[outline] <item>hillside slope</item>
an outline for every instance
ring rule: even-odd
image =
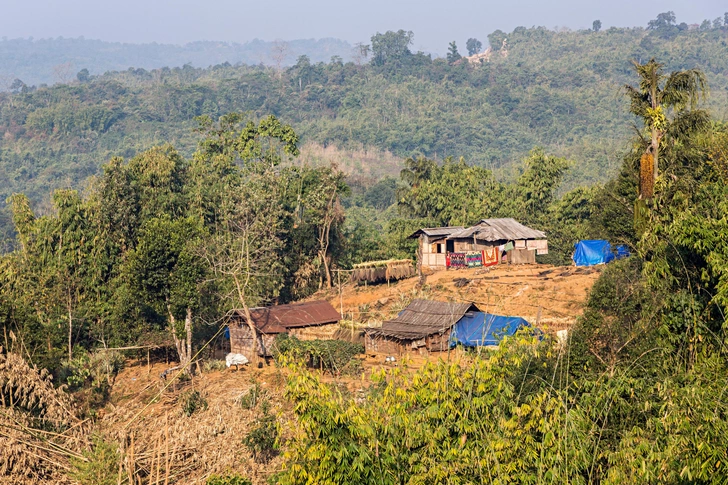
[[[499,315],[520,316],[550,332],[570,327],[581,313],[589,291],[600,274],[601,267],[587,269],[570,266],[539,265],[499,266],[491,269],[475,268],[435,272],[427,277],[426,285],[420,290],[417,277],[390,283],[366,286],[349,284],[344,285],[340,295],[336,289],[325,295],[333,306],[341,311],[346,319],[363,322],[375,327],[388,319],[393,318],[414,298],[425,298],[443,301],[474,302],[483,311]]]

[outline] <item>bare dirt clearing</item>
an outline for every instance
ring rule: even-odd
[[[481,310],[489,313],[522,317],[548,331],[556,331],[571,326],[582,312],[589,291],[601,272],[601,266],[590,268],[560,266],[538,265],[500,266],[493,268],[471,268],[460,270],[440,271],[429,275],[423,288],[417,288],[418,278],[411,278],[389,284],[362,286],[350,284],[343,285],[341,296],[337,290],[326,293],[325,297],[338,309],[342,308],[345,319],[376,325],[382,321],[392,318],[414,298],[424,298],[476,303]]]

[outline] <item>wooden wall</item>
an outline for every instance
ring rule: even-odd
[[[230,352],[244,355],[250,360],[252,360],[253,354],[253,337],[249,327],[246,325],[229,324],[230,336]],[[271,335],[267,334],[258,336],[258,356],[272,356],[271,351],[276,335]]]
[[[419,241],[422,257],[422,266],[426,268],[437,269],[446,269],[446,242],[444,238],[435,239],[436,243],[432,243],[430,239],[427,235],[421,235]],[[441,252],[438,253],[438,248]]]
[[[420,340],[407,340],[390,337],[377,336],[373,337],[367,335],[365,341],[365,346],[367,354],[383,354],[389,356],[401,356],[407,353],[414,353],[424,355],[430,352],[438,352],[447,351],[449,347],[448,341],[450,334],[450,330],[442,335],[434,334]]]

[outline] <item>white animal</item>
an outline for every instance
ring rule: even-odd
[[[230,353],[226,355],[226,363],[227,369],[234,365],[238,370],[240,365],[245,365],[249,363],[249,361],[247,357],[241,354]]]

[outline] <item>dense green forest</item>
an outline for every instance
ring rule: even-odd
[[[605,266],[565,343],[528,334],[509,339],[496,352],[473,352],[410,372],[406,364],[372,376],[371,386],[353,391],[304,366],[294,353],[277,356],[295,420],[279,423],[263,404],[255,424],[241,441],[256,461],[283,449],[282,466],[268,480],[280,484],[522,483],[622,484],[725,484],[728,476],[728,126],[720,114],[726,32],[722,23],[690,31],[662,13],[648,30],[554,33],[539,29],[516,30],[507,44],[509,55],[472,68],[451,58],[453,65],[400,49],[408,33],[386,33],[366,66],[302,62],[285,72],[223,66],[219,70],[260,77],[247,113],[220,113],[226,82],[194,69],[169,71],[169,76],[192,76],[184,86],[138,78],[138,73],[111,75],[70,86],[25,91],[4,99],[3,122],[13,129],[4,143],[21,171],[32,150],[56,150],[60,171],[71,146],[95,155],[116,128],[167,105],[170,131],[158,132],[164,120],[134,121],[150,127],[122,157],[110,158],[82,192],[66,188],[52,192],[50,210],[36,211],[26,194],[9,197],[15,241],[12,251],[0,256],[0,443],[6,444],[1,469],[21,484],[69,475],[84,484],[151,481],[151,472],[133,465],[133,447],[124,462],[114,437],[92,426],[118,368],[102,350],[107,347],[157,342],[175,349],[184,373],[211,337],[224,329],[224,313],[234,306],[246,312],[255,305],[296,300],[333,285],[332,273],[362,258],[394,257],[413,253],[405,237],[415,227],[438,224],[468,224],[485,215],[512,216],[548,232],[553,262],[564,262],[575,239],[596,236],[629,245],[633,255]],[[523,45],[558,45],[559,52],[632,36],[656,50],[664,49],[664,60],[639,57],[635,64],[614,58],[611,74],[626,85],[602,107],[616,110],[612,119],[593,126],[575,112],[564,114],[558,136],[612,134],[608,156],[619,160],[611,178],[598,158],[579,157],[582,145],[557,146],[535,138],[544,148],[494,148],[514,158],[503,158],[501,175],[489,169],[463,132],[471,104],[451,105],[443,117],[462,116],[462,122],[432,141],[409,141],[405,120],[421,118],[393,108],[379,114],[392,117],[388,127],[343,131],[335,141],[327,133],[349,115],[343,105],[319,106],[332,89],[314,90],[339,71],[341,92],[356,78],[365,92],[370,83],[387,83],[381,92],[414,90],[413,85],[490,93],[497,89],[536,90],[530,69],[514,62],[519,40]],[[399,176],[359,184],[336,167],[300,164],[301,134],[322,143],[372,143],[407,156]],[[550,80],[569,82],[569,87],[548,85],[553,120],[560,102],[556,92],[596,101],[597,78],[582,77],[610,58],[582,57],[589,67],[570,77],[568,68]],[[215,101],[186,115],[213,114],[195,119],[194,131],[172,103],[196,92],[202,103]],[[518,99],[508,114],[516,125],[545,137],[554,126],[518,125]],[[577,164],[579,181],[602,180],[604,183],[569,190],[562,188]],[[515,75],[506,84],[471,85],[487,73]],[[80,163],[69,179],[69,187],[96,171]],[[181,416],[188,418],[202,405],[200,395],[187,399]],[[95,131],[95,110],[108,110],[107,130]],[[703,67],[687,53],[715,49]],[[168,135],[179,146],[165,144],[143,150],[144,144]],[[246,478],[232,474],[207,483],[247,483]],[[44,458],[30,462],[13,459],[31,450]],[[285,443],[278,435],[281,425],[294,428]],[[440,114],[426,120],[442,128]],[[311,105],[321,117],[306,117]]]
[[[615,174],[635,121],[620,90],[633,74],[631,62],[659,58],[669,70],[699,67],[704,70],[712,91],[707,106],[718,121],[726,118],[728,106],[728,58],[725,54],[728,30],[722,22],[690,30],[670,18],[645,28],[557,32],[542,28],[518,28],[507,34],[497,31],[488,38],[496,48],[489,62],[472,65],[462,59],[452,62],[411,51],[412,33],[401,31],[374,35],[370,46],[362,46],[357,62],[344,62],[339,58],[317,63],[302,55],[290,68],[220,64],[209,68],[135,69],[95,76],[82,71],[74,83],[36,89],[17,82],[12,93],[0,94],[0,125],[4,134],[0,143],[0,200],[16,192],[24,192],[40,207],[49,208],[49,192],[58,187],[77,188],[113,156],[131,157],[156,144],[171,143],[186,157],[195,150],[195,116],[208,115],[214,119],[227,112],[248,112],[257,117],[273,114],[292,126],[304,142],[354,151],[364,149],[386,150],[401,158],[422,156],[441,161],[449,156],[493,170],[499,180],[516,180],[522,161],[535,146],[574,162],[564,178],[563,190],[606,181]],[[2,228],[9,233],[7,210]]]
[[[300,55],[306,55],[316,62],[329,62],[332,56],[338,56],[347,61],[353,59],[353,47],[347,42],[336,39],[307,39],[273,42],[256,39],[242,44],[236,43],[204,41],[193,42],[183,45],[157,44],[137,44],[110,42],[80,38],[58,38],[44,39],[0,39],[0,90],[10,89],[14,80],[18,79],[28,85],[66,83],[76,79],[79,71],[93,76],[112,71],[121,71],[131,68],[152,69],[166,67],[180,67],[187,64],[196,67],[206,67],[222,63],[279,66],[291,66]]]

